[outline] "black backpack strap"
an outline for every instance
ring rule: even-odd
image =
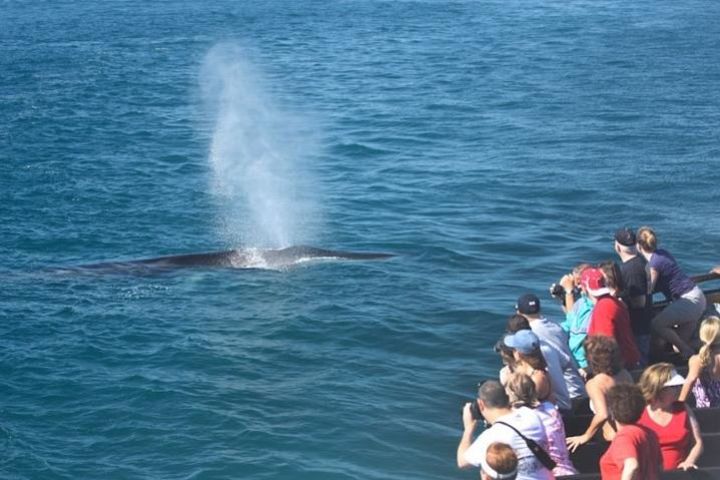
[[[529,439],[524,435],[515,427],[508,423],[502,421],[498,421],[494,423],[504,425],[515,431],[527,444]]]
[[[538,443],[522,434],[517,428],[508,423],[502,421],[498,421],[494,424],[502,424],[516,432],[524,441],[528,448],[543,466],[552,471],[557,464],[543,448]]]

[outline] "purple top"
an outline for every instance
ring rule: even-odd
[[[648,263],[649,266],[657,271],[659,275],[655,286],[655,290],[663,293],[667,299],[675,300],[695,287],[695,283],[681,270],[674,258],[667,250],[657,249],[651,256]]]
[[[696,403],[696,407],[703,408],[715,407],[720,406],[720,379],[713,379],[708,369],[703,369],[698,379],[694,385],[692,391],[695,397]]]

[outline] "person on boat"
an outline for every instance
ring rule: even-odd
[[[503,386],[498,381],[490,380],[480,384],[476,401],[480,415],[491,426],[486,429],[473,441],[473,437],[479,420],[473,417],[470,403],[465,404],[463,410],[463,434],[457,449],[457,463],[460,468],[478,467],[488,461],[487,456],[488,449],[491,444],[497,442],[507,443],[515,452],[518,460],[517,480],[552,480],[555,476],[541,462],[529,448],[526,442],[518,432],[537,443],[542,449],[547,449],[547,436],[542,422],[536,413],[528,408],[511,409],[508,397]]]
[[[703,442],[699,425],[692,411],[684,402],[678,401],[681,389],[685,382],[684,378],[678,374],[673,365],[669,363],[658,363],[648,367],[642,374],[638,384],[647,403],[638,424],[651,430],[657,435],[662,453],[663,469],[668,470],[680,469],[685,470],[697,468],[696,462],[703,450]]]
[[[500,355],[502,366],[499,372],[499,380],[504,386],[510,377],[516,370],[516,363],[514,350],[504,344],[504,336],[495,344],[494,351]]]
[[[590,299],[594,304],[588,329],[588,336],[597,335],[605,335],[614,338],[617,342],[626,367],[631,368],[637,367],[640,361],[640,354],[633,338],[627,307],[618,299],[613,296],[607,286],[605,278],[601,270],[596,268],[590,268],[583,271],[581,281]]]
[[[583,344],[586,337],[590,318],[594,305],[588,297],[586,292],[581,283],[581,275],[584,270],[592,267],[588,263],[583,263],[574,268],[572,273],[562,277],[559,283],[564,289],[564,297],[562,307],[566,315],[565,319],[559,326],[567,333],[569,349],[578,366],[578,371],[583,378],[587,378],[587,369],[588,365]],[[581,292],[576,296],[573,291]]]
[[[689,358],[694,352],[690,342],[698,322],[706,308],[706,300],[703,291],[682,271],[672,255],[668,251],[657,248],[658,242],[655,232],[650,227],[643,227],[638,230],[636,237],[638,250],[648,263],[649,270],[648,293],[661,292],[671,303],[652,319],[651,326],[653,334],[674,346],[685,359]]]
[[[557,394],[553,387],[553,380],[547,370],[547,364],[541,349],[539,338],[529,329],[523,329],[512,334],[506,335],[502,340],[504,348],[512,349],[513,355],[513,364],[512,373],[522,373],[527,375],[535,382],[537,395],[540,400],[557,403]],[[501,376],[501,382],[506,383],[510,376]]]
[[[573,411],[573,401],[579,401],[587,397],[582,379],[579,373],[577,364],[569,349],[568,336],[558,324],[550,320],[542,314],[539,298],[533,294],[525,294],[518,299],[516,306],[516,312],[527,319],[531,330],[539,338],[543,353],[547,362],[559,408],[564,411]]]
[[[605,279],[605,283],[612,296],[616,298],[620,298],[620,294],[624,287],[619,267],[613,260],[606,260],[598,264],[597,268],[601,270]]]
[[[679,398],[680,402],[687,400],[691,391],[695,398],[695,405],[701,408],[720,407],[720,319],[716,316],[706,317],[700,326],[699,334],[702,345],[698,354],[691,356],[688,362],[688,374]]]
[[[656,434],[645,427],[637,424],[645,408],[645,400],[639,387],[633,384],[620,384],[612,387],[607,393],[608,408],[616,425],[617,431],[607,450],[600,460],[601,479],[606,480],[658,480],[662,461],[660,448]]]
[[[527,318],[524,316],[516,313],[510,316],[507,321],[506,328],[506,333],[514,333],[520,330],[526,329],[531,330],[530,324]]]
[[[540,402],[537,396],[535,384],[530,377],[522,373],[516,373],[511,375],[505,386],[512,408],[526,407],[534,410],[543,423],[548,439],[548,454],[557,464],[552,471],[555,476],[573,475],[578,473],[569,457],[563,420],[556,406],[548,401]]]
[[[641,358],[641,365],[647,365],[649,359],[651,332],[650,326],[651,322],[651,300],[648,294],[648,282],[646,270],[646,259],[637,253],[635,233],[631,229],[621,228],[615,234],[614,248],[621,261],[619,267],[621,280],[623,287],[619,294],[619,296],[628,308],[628,314],[630,318],[631,327]]]
[[[505,443],[495,442],[489,445],[487,449],[484,461],[480,464],[480,480],[512,480],[516,479],[517,475],[518,460],[517,456],[511,447]]]
[[[592,376],[586,384],[586,388],[590,399],[590,408],[594,414],[589,426],[582,435],[567,438],[567,446],[573,452],[580,446],[592,440],[596,433],[602,428],[604,438],[609,441],[615,433],[608,421],[607,392],[616,385],[634,383],[631,375],[624,367],[618,344],[612,337],[601,335],[587,337],[585,344],[586,352]]]

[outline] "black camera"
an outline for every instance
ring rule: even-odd
[[[478,403],[476,399],[473,399],[470,404],[470,410],[472,418],[477,421],[483,420],[483,417],[480,411]]]
[[[566,293],[565,289],[562,285],[558,284],[552,284],[550,288],[550,293],[553,297],[558,298],[564,298]]]

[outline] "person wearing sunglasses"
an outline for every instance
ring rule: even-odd
[[[659,440],[662,454],[664,470],[680,469],[685,470],[697,468],[696,463],[703,450],[703,443],[699,425],[691,409],[683,402],[678,401],[679,396],[685,380],[670,363],[659,363],[646,368],[638,382],[647,404],[638,423],[655,432]]]

